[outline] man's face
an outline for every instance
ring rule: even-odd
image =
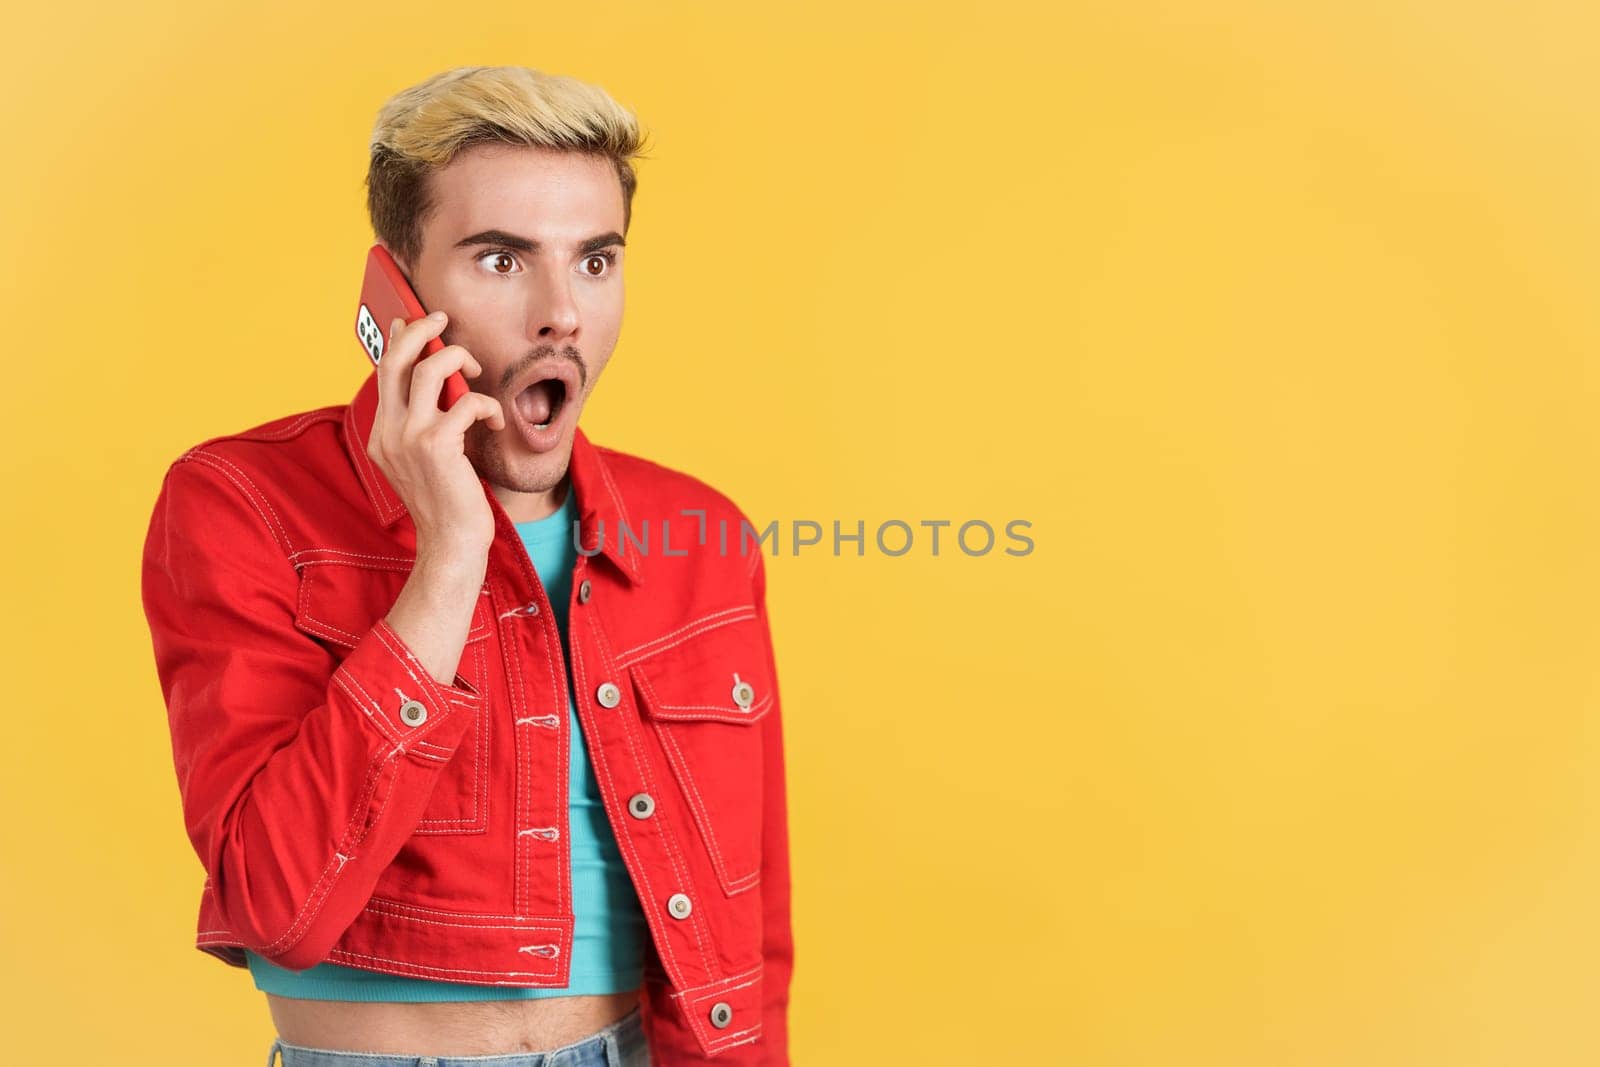
[[[619,336],[624,303],[622,239],[624,205],[619,177],[610,161],[574,153],[497,144],[472,146],[430,177],[435,209],[424,225],[419,261],[399,264],[426,310],[442,309],[450,318],[440,340],[465,347],[484,369],[468,386],[501,401],[506,427],[495,433],[485,420],[474,421],[465,438],[465,454],[515,522],[547,515],[556,502],[550,493],[566,475],[579,414],[608,361]],[[548,420],[548,430],[534,427],[539,419]]]

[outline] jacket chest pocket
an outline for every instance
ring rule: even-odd
[[[491,714],[488,693],[488,638],[492,631],[492,614],[487,590],[481,592],[453,684],[470,687],[484,696],[475,710],[459,706],[455,713],[476,715],[476,722],[465,733],[448,763],[441,769],[434,791],[414,834],[458,834],[483,832],[487,827]],[[295,627],[332,646],[340,659],[391,609],[409,577],[410,560],[397,560],[356,564],[340,561],[317,561],[302,565]]]
[[[629,669],[645,720],[658,739],[724,889],[729,895],[750,889],[760,882],[764,732],[757,724],[772,710],[774,699],[762,627],[753,609],[733,620],[676,641],[633,662]]]

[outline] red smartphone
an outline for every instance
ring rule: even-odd
[[[379,364],[388,341],[388,327],[397,316],[409,324],[427,315],[394,259],[381,244],[374,244],[368,254],[355,327],[356,337],[375,368]],[[444,381],[440,397],[440,410],[447,410],[470,389],[462,373],[458,370]],[[433,337],[426,343],[419,358],[424,358],[446,347],[439,337]]]

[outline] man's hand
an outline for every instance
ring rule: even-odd
[[[487,567],[487,555],[494,536],[493,514],[476,471],[463,452],[466,429],[481,418],[497,431],[506,425],[500,401],[475,391],[465,394],[445,413],[438,408],[444,380],[457,370],[475,378],[483,369],[464,347],[450,344],[427,358],[418,358],[426,342],[442,330],[447,319],[442,311],[408,325],[398,318],[391,325],[390,344],[377,369],[379,398],[367,452],[406,504],[417,530],[417,554],[413,571],[385,619],[437,681],[450,685],[458,664]]]
[[[367,453],[406,504],[416,527],[420,559],[424,544],[431,553],[455,558],[477,552],[484,561],[494,534],[493,516],[476,472],[464,452],[465,431],[477,420],[486,419],[497,432],[507,425],[501,402],[482,393],[468,392],[445,413],[438,408],[444,380],[456,370],[475,378],[483,368],[461,345],[450,345],[426,358],[419,358],[424,345],[443,330],[447,317],[438,311],[409,325],[397,318],[391,324],[389,345],[377,369],[379,399]]]

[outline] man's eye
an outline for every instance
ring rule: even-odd
[[[618,254],[613,251],[602,251],[586,256],[584,260],[584,274],[591,277],[604,277],[614,266]],[[594,261],[599,261],[601,265],[598,271],[590,269]]]
[[[516,257],[510,252],[503,250],[492,250],[481,255],[477,258],[481,262],[487,259],[491,262],[490,270],[494,273],[504,276],[516,272],[509,270],[502,270],[498,268],[502,261],[507,261],[511,264],[516,264]]]

